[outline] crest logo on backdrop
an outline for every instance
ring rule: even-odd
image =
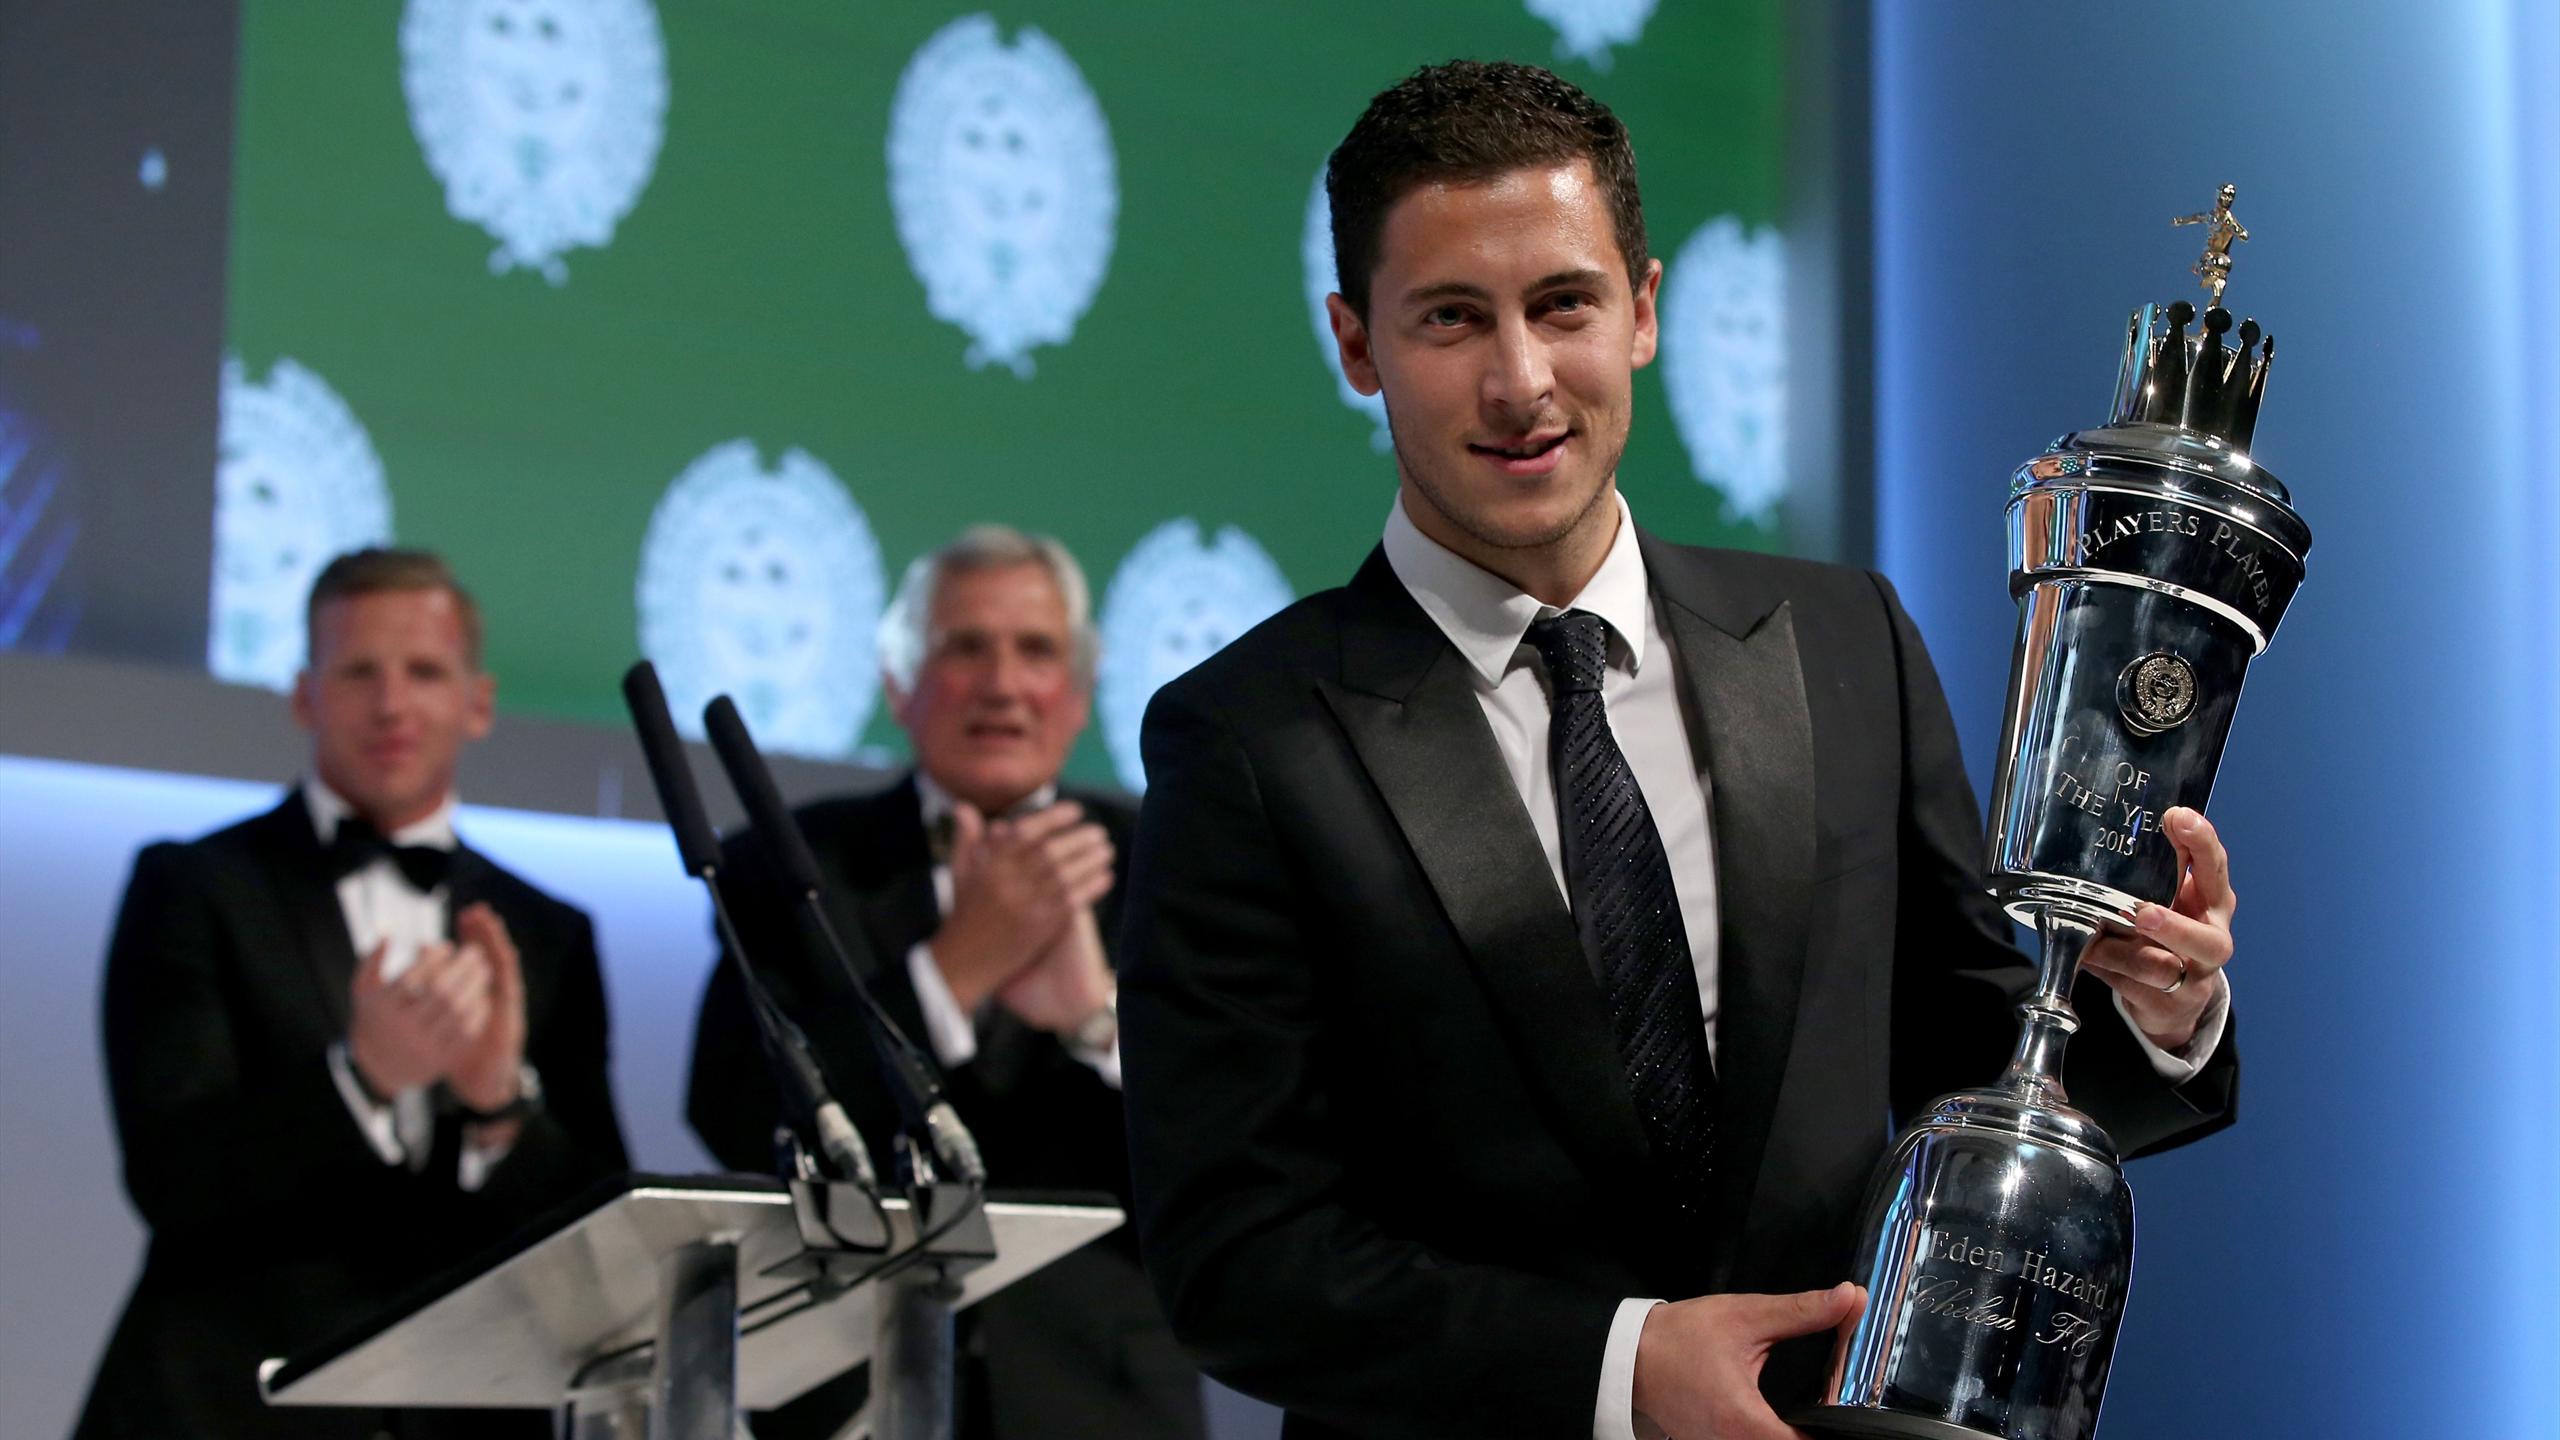
[[[1021,378],[1033,374],[1033,348],[1066,344],[1100,287],[1114,247],[1117,207],[1116,162],[1102,109],[1069,55],[1042,31],[1027,26],[1006,46],[992,17],[982,14],[955,19],[930,38],[908,63],[895,93],[887,142],[890,194],[901,240],[934,317],[957,326],[971,338],[965,361],[973,369],[1002,364]]]
[[[1612,65],[1611,46],[1635,44],[1655,9],[1657,0],[1523,0],[1526,11],[1555,28],[1559,37],[1555,47],[1558,58],[1580,60],[1603,72]]]
[[[1370,417],[1375,427],[1370,441],[1373,449],[1383,454],[1393,448],[1383,396],[1363,396],[1343,374],[1326,304],[1327,296],[1339,289],[1324,165],[1319,165],[1302,225],[1302,271],[1305,291],[1325,368],[1333,377],[1343,404]]]
[[[1784,320],[1784,250],[1778,233],[1767,225],[1748,229],[1732,215],[1711,220],[1684,243],[1666,270],[1660,306],[1663,379],[1673,417],[1698,479],[1718,489],[1744,519],[1772,520],[1787,487],[1785,443],[1787,371]]]
[[[803,451],[789,450],[768,470],[751,440],[737,439],[716,445],[689,464],[658,501],[644,539],[637,586],[640,649],[658,668],[680,731],[702,739],[701,709],[717,694],[731,695],[763,748],[814,757],[842,757],[854,749],[877,696],[876,630],[884,599],[882,559],[866,517],[835,473]]]
[[[453,217],[479,225],[499,242],[489,261],[493,273],[531,268],[557,286],[567,280],[566,251],[604,246],[645,189],[659,154],[669,89],[657,14],[647,0],[408,0],[400,31],[403,81],[414,131]]]
[[[1188,517],[1166,521],[1146,534],[1121,563],[1108,586],[1099,617],[1100,654],[1095,697],[1105,742],[1120,781],[1132,792],[1144,791],[1145,777],[1140,742],[1144,711],[1154,692],[1296,598],[1287,580],[1263,548],[1238,526],[1220,526],[1213,543],[1204,542],[1199,524]]]
[[[325,380],[289,358],[276,361],[264,383],[252,382],[237,357],[227,357],[222,370],[215,496],[213,570],[207,668],[219,679],[287,691],[306,658],[305,608],[311,584],[328,561],[349,550],[390,543],[393,509],[383,469],[364,426]]]

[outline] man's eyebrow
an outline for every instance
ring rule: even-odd
[[[1483,302],[1491,299],[1491,292],[1483,287],[1462,281],[1443,281],[1409,290],[1403,298],[1406,305],[1420,305],[1444,300],[1461,299]],[[1597,268],[1583,267],[1552,273],[1540,278],[1527,287],[1523,294],[1534,294],[1561,288],[1598,288],[1607,285],[1608,273]]]
[[[1409,290],[1403,298],[1406,304],[1418,304],[1447,299],[1463,299],[1486,301],[1491,299],[1491,293],[1482,287],[1461,281],[1443,281]]]
[[[1569,287],[1593,288],[1605,286],[1609,277],[1605,271],[1587,267],[1553,273],[1538,280],[1529,289],[1530,293]]]

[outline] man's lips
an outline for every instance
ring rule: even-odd
[[[1474,454],[1490,462],[1505,473],[1514,476],[1536,476],[1550,473],[1560,464],[1565,444],[1574,434],[1569,429],[1550,432],[1539,432],[1490,444],[1469,443],[1468,449]]]

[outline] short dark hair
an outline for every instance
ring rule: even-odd
[[[1458,60],[1423,68],[1375,97],[1330,157],[1326,179],[1340,293],[1365,321],[1387,213],[1399,199],[1422,185],[1437,182],[1477,183],[1520,168],[1586,161],[1606,198],[1631,284],[1644,272],[1648,255],[1633,150],[1625,126],[1606,106],[1548,70],[1514,63]]]
[[[306,651],[316,651],[316,620],[323,603],[377,593],[442,589],[453,597],[462,622],[467,660],[475,671],[482,662],[482,627],[477,605],[439,555],[421,548],[369,547],[338,555],[325,566],[314,581],[306,605]]]

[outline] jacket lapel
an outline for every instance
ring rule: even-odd
[[[1647,1142],[1622,1077],[1612,1028],[1570,915],[1473,691],[1465,662],[1408,594],[1375,550],[1350,587],[1353,608],[1344,625],[1343,683],[1320,688],[1385,802],[1496,1006],[1518,1039],[1518,1053],[1554,1108],[1558,1132],[1598,1177],[1635,1187],[1650,1168]]]
[[[1732,1237],[1750,1204],[1791,1048],[1803,977],[1815,839],[1812,728],[1789,604],[1730,586],[1702,559],[1642,535],[1649,578],[1680,661],[1684,696],[1695,722],[1710,793],[1719,908],[1718,1065],[1722,1104],[1719,1121],[1720,1231]],[[1729,1250],[1718,1267],[1730,1270]]]
[[[351,1019],[350,990],[358,960],[325,852],[313,828],[307,807],[299,788],[288,790],[284,802],[264,818],[271,858],[270,877],[303,963],[308,967],[332,1033],[343,1035]]]
[[[912,771],[906,779],[863,802],[844,851],[832,858],[838,881],[857,912],[861,944],[854,957],[857,966],[867,961],[875,968],[865,978],[881,1002],[911,1037],[925,1034],[922,1011],[906,971],[906,956],[913,945],[934,935],[942,918],[933,883],[931,846],[923,821],[919,791]],[[820,959],[828,974],[815,993],[838,995],[843,1004],[853,1003],[829,959]]]

